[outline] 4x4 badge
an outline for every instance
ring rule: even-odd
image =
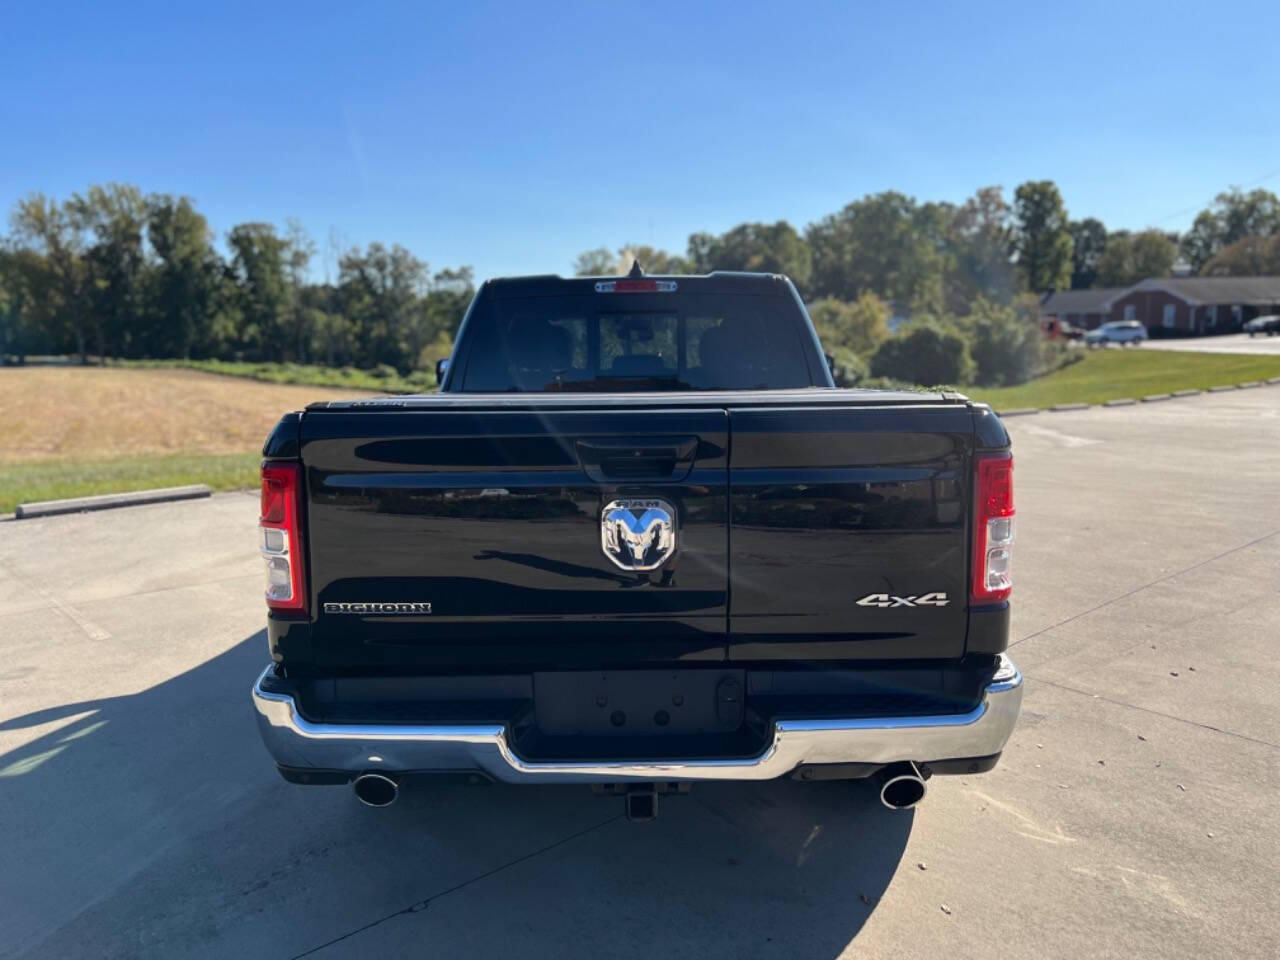
[[[932,592],[917,596],[896,596],[885,593],[875,593],[869,594],[856,601],[857,605],[877,608],[894,607],[944,606],[948,605],[949,601],[945,592]]]

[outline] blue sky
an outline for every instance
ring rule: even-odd
[[[736,3],[426,4],[6,4],[0,50],[0,203],[35,190],[63,197],[95,181],[126,180],[147,190],[190,194],[220,234],[239,221],[301,219],[324,252],[331,232],[343,243],[400,242],[437,267],[472,263],[480,275],[567,271],[578,251],[632,241],[681,251],[693,230],[722,231],[744,220],[787,219],[800,227],[869,192],[895,188],[923,199],[961,201],[979,187],[1048,177],[1060,185],[1072,217],[1098,216],[1111,227],[1180,229],[1218,190],[1271,175],[1262,184],[1280,191],[1280,78],[1274,40],[1280,33],[1280,3],[1222,3],[1194,8],[1115,1],[1040,12],[1038,4]]]

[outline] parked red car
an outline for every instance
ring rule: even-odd
[[[1084,333],[1083,329],[1053,317],[1044,317],[1041,321],[1041,328],[1047,338],[1053,340],[1080,340]]]

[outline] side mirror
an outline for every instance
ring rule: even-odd
[[[836,365],[836,361],[833,355],[829,354],[824,354],[825,361],[830,371],[834,373]]]
[[[442,384],[448,368],[449,362],[448,358],[437,360],[435,371],[438,385]]]

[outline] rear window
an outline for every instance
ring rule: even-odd
[[[777,297],[687,294],[605,295],[492,299],[467,322],[468,351],[460,389],[465,392],[736,390],[800,388],[812,385],[803,338],[808,329],[794,301]]]

